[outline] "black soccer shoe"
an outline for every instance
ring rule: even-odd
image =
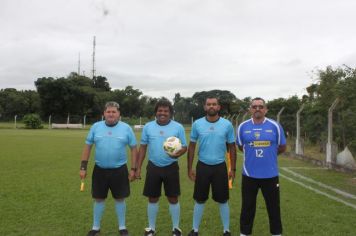
[[[87,235],[88,236],[99,236],[100,234],[100,230],[90,230]]]

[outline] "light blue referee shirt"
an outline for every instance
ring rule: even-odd
[[[225,161],[226,147],[226,143],[235,143],[234,130],[231,122],[221,117],[215,122],[210,122],[204,117],[197,120],[193,123],[191,132],[190,137],[190,141],[195,143],[199,142],[199,146],[198,157],[200,161],[208,165],[214,165],[219,164]]]
[[[102,168],[116,168],[121,166],[127,163],[127,156],[126,145],[132,147],[136,146],[136,139],[133,131],[131,127],[127,124],[123,122],[119,121],[115,126],[111,127],[106,125],[105,121],[95,122],[91,128],[87,136],[86,140],[86,144],[90,145],[95,144],[95,164]]]
[[[144,127],[142,131],[141,140],[141,144],[148,145],[148,157],[151,162],[155,165],[160,167],[167,166],[178,160],[177,158],[172,158],[164,151],[163,146],[164,141],[169,137],[174,136],[180,139],[183,147],[187,147],[186,141],[184,127],[179,123],[171,119],[168,124],[164,125],[160,125],[155,121],[148,122]]]
[[[275,121],[266,117],[265,120],[260,124],[254,124],[252,118],[240,124],[237,131],[237,144],[243,147],[244,152],[243,175],[255,178],[270,178],[278,176],[278,161],[277,157],[278,153],[278,146],[287,144],[283,128]]]

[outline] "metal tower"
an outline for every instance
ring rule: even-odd
[[[93,80],[96,75],[95,60],[95,52],[96,40],[96,36],[94,36],[93,41],[93,47],[92,62],[92,78]]]

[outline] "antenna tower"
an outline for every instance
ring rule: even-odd
[[[78,73],[77,73],[79,77],[80,75],[80,51],[78,54]]]
[[[95,52],[96,40],[96,36],[94,36],[93,41],[93,47],[92,62],[92,78],[93,80],[96,75],[95,60]]]

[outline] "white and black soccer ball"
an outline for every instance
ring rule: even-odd
[[[173,155],[177,153],[182,147],[182,145],[180,139],[176,137],[172,136],[173,137],[168,137],[163,144],[163,148],[165,152],[169,155]]]

